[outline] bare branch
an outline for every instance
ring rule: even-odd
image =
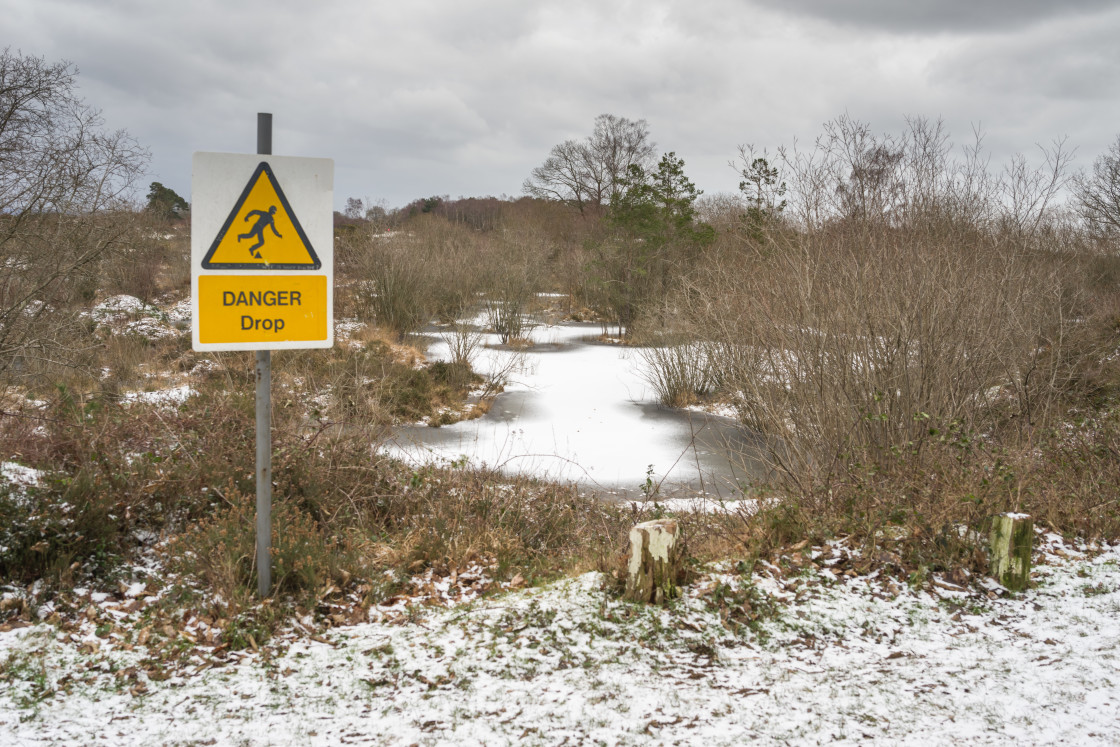
[[[635,121],[604,113],[596,118],[593,134],[583,141],[568,140],[553,147],[548,157],[542,165],[534,169],[523,185],[524,192],[531,196],[562,201],[572,205],[582,212],[597,212],[607,205],[621,188],[620,182],[631,165],[649,166],[655,158],[655,144],[649,140],[648,125],[644,119]]]

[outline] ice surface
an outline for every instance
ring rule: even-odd
[[[681,487],[721,494],[734,494],[736,485],[759,467],[739,456],[727,456],[725,446],[750,448],[731,419],[707,413],[662,409],[641,371],[646,364],[636,348],[593,342],[602,329],[597,325],[538,326],[532,332],[535,345],[521,352],[498,346],[497,336],[488,334],[473,366],[485,376],[507,371],[508,383],[486,416],[437,429],[420,426],[399,429],[389,452],[416,461],[453,461],[465,456],[474,463],[500,467],[503,471],[579,483],[627,493],[637,492],[649,476],[664,494]],[[440,339],[429,347],[429,359],[448,359],[448,344]]]

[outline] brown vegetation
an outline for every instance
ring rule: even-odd
[[[916,119],[902,136],[876,138],[862,125],[843,118],[832,123],[810,152],[781,151],[779,158],[789,192],[789,211],[780,210],[774,198],[708,209],[720,229],[717,241],[673,298],[673,331],[689,343],[648,355],[667,404],[686,402],[715,383],[736,406],[744,426],[761,435],[779,492],[776,506],[746,520],[749,534],[782,542],[809,534],[848,534],[875,546],[889,524],[904,528],[910,553],[939,568],[970,562],[978,543],[968,540],[995,512],[1026,511],[1057,530],[1110,539],[1120,533],[1116,456],[1117,290],[1104,282],[1118,260],[1077,229],[1055,199],[1066,178],[1060,145],[1047,152],[1046,165],[1032,171],[1019,159],[999,175],[988,172],[975,152],[956,162],[938,125]]]
[[[284,352],[274,359],[275,588],[298,609],[316,612],[327,588],[359,595],[365,606],[395,592],[410,574],[485,560],[497,577],[529,579],[590,568],[615,570],[626,528],[646,515],[561,486],[453,465],[415,469],[377,456],[373,447],[395,422],[445,423],[480,381],[469,369],[480,329],[462,320],[479,315],[509,345],[523,344],[539,290],[565,292],[562,313],[614,320],[648,346],[643,355],[665,405],[677,407],[716,395],[735,404],[742,424],[764,444],[774,479],[744,492],[758,510],[680,517],[681,530],[694,557],[753,560],[794,544],[843,536],[869,558],[885,547],[905,574],[980,568],[977,540],[992,513],[1029,511],[1037,525],[1087,537],[1120,538],[1120,337],[1120,263],[1110,237],[1088,229],[1056,202],[1065,180],[1065,156],[1057,145],[1034,171],[1022,159],[994,174],[974,149],[955,161],[940,126],[916,119],[901,136],[875,137],[861,124],[840,118],[809,151],[780,150],[773,162],[742,150],[743,196],[702,201],[674,158],[662,159],[660,188],[642,171],[600,175],[601,194],[572,207],[541,199],[423,200],[400,212],[363,218],[357,210],[337,227],[337,312],[360,329],[335,349]],[[168,335],[106,325],[89,314],[94,303],[121,293],[168,308],[190,292],[186,229],[111,202],[73,214],[40,207],[0,225],[0,258],[10,269],[0,290],[0,457],[45,471],[47,480],[26,498],[0,484],[0,576],[9,583],[110,584],[136,554],[160,549],[180,593],[227,622],[254,607],[251,362],[249,354],[196,354],[170,319],[156,319]],[[198,392],[184,407],[128,403],[125,392],[187,382]],[[453,351],[453,361],[426,365],[417,333],[435,321]]]

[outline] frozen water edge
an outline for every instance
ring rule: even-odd
[[[13,662],[41,650],[47,678],[56,684],[70,673],[70,686],[36,706],[20,705],[28,686],[16,676],[0,689],[0,743],[17,744],[61,742],[129,744],[199,742],[262,744],[581,744],[822,744],[1115,744],[1120,737],[1120,553],[1115,547],[1090,560],[1050,558],[1036,570],[1040,587],[1014,599],[959,598],[965,608],[955,613],[931,594],[904,589],[893,599],[867,578],[814,587],[798,600],[771,579],[758,578],[759,588],[789,601],[780,618],[761,624],[769,638],[732,636],[703,602],[705,590],[695,587],[677,609],[638,608],[604,597],[597,574],[430,613],[418,624],[366,624],[336,629],[327,643],[304,639],[273,660],[253,656],[230,667],[149,683],[149,694],[134,698],[116,686],[113,670],[141,659],[141,652],[85,656],[46,625],[0,634],[0,662]]]
[[[568,324],[557,326],[539,326],[533,329],[534,346],[522,352],[499,347],[496,335],[487,335],[473,367],[481,373],[509,372],[506,387],[485,416],[436,429],[423,426],[401,427],[385,451],[414,463],[449,463],[465,457],[471,463],[563,482],[571,482],[624,495],[635,495],[649,474],[662,493],[701,492],[728,497],[736,494],[741,484],[759,473],[761,467],[733,452],[748,452],[751,446],[734,420],[709,413],[671,410],[659,406],[641,370],[645,364],[637,349],[589,342],[602,331],[597,324]],[[427,350],[430,360],[446,360],[449,356],[448,345],[440,339]]]

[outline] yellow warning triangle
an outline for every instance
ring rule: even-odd
[[[321,263],[282,190],[269,164],[262,161],[256,169],[202,261],[204,269],[315,270],[321,268]]]

